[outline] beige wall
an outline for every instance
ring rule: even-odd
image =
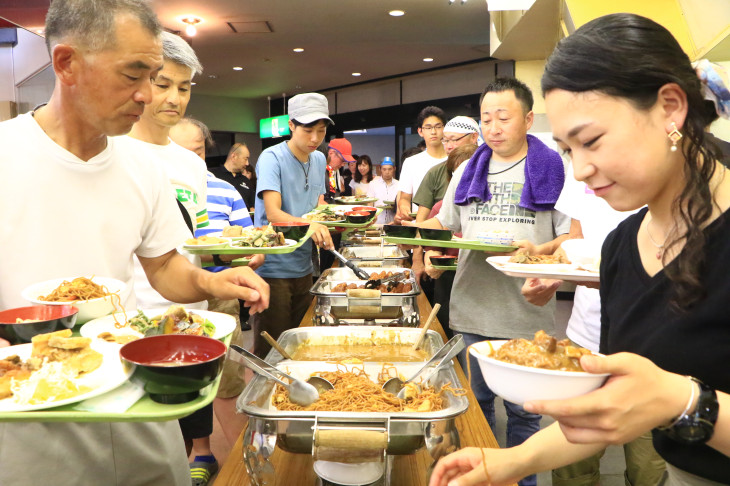
[[[540,83],[546,62],[545,60],[536,60],[534,61],[519,61],[515,63],[515,77],[526,84],[533,91],[534,102],[533,111],[536,115],[545,113],[545,104],[541,92]]]

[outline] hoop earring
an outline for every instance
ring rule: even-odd
[[[677,151],[677,144],[683,137],[682,133],[678,129],[675,122],[671,122],[671,127],[674,129],[668,134],[668,138],[672,141],[672,146],[670,147],[670,151],[675,152]]]

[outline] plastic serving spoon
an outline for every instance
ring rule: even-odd
[[[334,388],[332,384],[326,380],[320,377],[312,377],[306,382],[295,378],[285,373],[237,345],[231,344],[228,353],[229,358],[250,368],[257,373],[268,378],[273,380],[288,389],[289,393],[289,397],[292,402],[302,406],[307,406],[316,401],[319,397],[320,392]],[[274,375],[280,375],[290,380],[290,383],[286,383]]]
[[[427,383],[443,366],[448,364],[465,346],[462,335],[457,334],[439,349],[429,361],[410,378],[404,381],[397,377],[387,380],[382,387],[384,391],[397,395],[398,398],[405,399],[405,385],[412,382],[419,377],[427,370],[430,370],[423,379],[423,383]]]

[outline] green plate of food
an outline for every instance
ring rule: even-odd
[[[438,247],[443,248],[451,248],[499,253],[503,253],[512,252],[519,247],[507,245],[500,245],[486,244],[476,240],[467,240],[455,237],[449,240],[441,240],[417,238],[413,238],[385,236],[385,242],[405,245]]]
[[[225,246],[220,246],[203,248],[187,245],[183,247],[188,253],[201,255],[204,254],[211,255],[215,254],[222,255],[242,255],[265,254],[284,254],[293,252],[304,244],[311,236],[313,232],[310,228],[304,236],[298,240],[285,239],[281,232],[276,231],[270,226],[257,228],[245,228],[241,236],[229,237]]]

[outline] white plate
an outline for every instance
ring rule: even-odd
[[[120,323],[125,323],[125,318],[123,313],[117,313],[90,321],[81,327],[79,332],[84,337],[88,337],[95,338],[103,332],[108,332],[115,335],[127,335],[129,334],[141,337],[144,335],[127,326],[120,328],[116,328],[114,317],[116,316]],[[227,314],[202,310],[192,309],[188,311],[199,315],[204,318],[210,320],[215,326],[215,332],[213,338],[217,339],[221,339],[232,333],[236,325],[235,317]],[[168,308],[158,308],[156,309],[143,309],[144,314],[149,318],[162,315]],[[130,319],[138,314],[136,310],[128,312],[126,317]]]
[[[228,240],[221,243],[205,244],[184,244],[181,246],[185,249],[212,249],[225,247],[229,245],[229,241]],[[224,238],[223,236],[219,238]]]
[[[133,370],[125,370],[119,357],[119,351],[121,345],[96,339],[91,342],[91,348],[103,354],[103,361],[99,368],[74,380],[78,385],[92,387],[91,391],[65,399],[42,404],[28,405],[17,404],[13,396],[0,401],[0,412],[17,412],[39,410],[50,408],[77,402],[103,394],[116,388],[126,382]],[[32,343],[0,348],[0,359],[16,354],[24,360],[30,357],[32,350]]]
[[[313,467],[316,474],[321,478],[333,483],[345,486],[357,486],[369,484],[375,482],[383,476],[385,465],[380,462],[375,462],[357,463],[353,464],[319,460],[313,463]]]
[[[485,260],[496,269],[509,276],[521,278],[545,278],[579,282],[600,282],[600,277],[598,273],[584,270],[573,264],[521,264],[509,262],[510,256],[493,256]]]

